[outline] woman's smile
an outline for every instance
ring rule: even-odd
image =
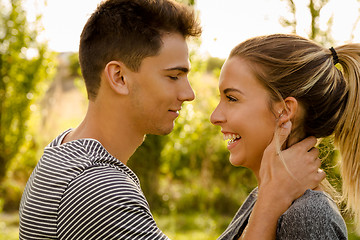
[[[225,141],[228,140],[227,145],[228,150],[229,150],[236,146],[239,141],[241,138],[241,136],[239,134],[223,132],[224,136],[224,139]]]

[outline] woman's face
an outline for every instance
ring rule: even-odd
[[[270,95],[264,86],[256,79],[249,66],[249,63],[238,57],[232,57],[226,61],[221,71],[219,83],[220,97],[220,102],[214,111],[211,116],[211,122],[215,125],[221,126],[221,130],[224,135],[224,140],[229,140],[227,148],[230,152],[230,163],[236,166],[243,166],[252,169],[256,174],[259,170],[262,157],[264,151],[271,141],[273,136],[276,124],[276,117],[270,109]]]

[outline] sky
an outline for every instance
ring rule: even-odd
[[[290,17],[285,0],[197,0],[196,9],[198,10],[203,31],[201,42],[200,53],[207,54],[216,57],[225,58],[234,46],[248,38],[260,35],[276,33],[289,33],[291,29],[286,29],[282,27],[279,21],[280,17]],[[47,0],[46,6],[43,5],[43,0],[27,0],[26,8],[30,15],[34,12],[40,12],[44,15],[42,21],[44,28],[40,39],[48,40],[49,48],[57,52],[78,51],[79,40],[82,29],[88,18],[100,2],[100,0]],[[354,24],[359,14],[360,3],[356,0],[330,0],[321,13],[321,26],[326,28],[326,23],[332,14],[334,19],[333,26],[333,35],[337,44],[342,44],[349,41]],[[308,1],[300,0],[293,0],[297,5],[297,18],[298,22],[297,33],[302,36],[306,37],[310,24],[310,16],[306,9],[306,5]],[[360,42],[360,22],[355,31],[355,37],[352,42]]]

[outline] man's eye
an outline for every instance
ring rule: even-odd
[[[229,102],[233,102],[237,101],[237,99],[231,96],[226,96],[226,98],[227,98]]]
[[[178,77],[176,76],[167,76],[172,80],[178,80]]]

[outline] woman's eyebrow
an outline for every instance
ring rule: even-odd
[[[243,95],[245,94],[240,90],[235,88],[227,88],[223,90],[223,93],[226,94],[230,92],[237,92]]]

